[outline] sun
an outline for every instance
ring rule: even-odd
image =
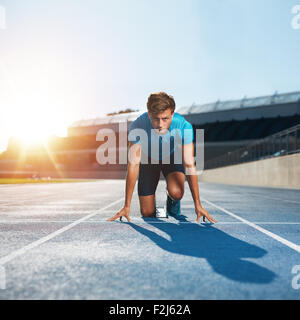
[[[41,145],[45,145],[46,142],[50,134],[49,134],[42,128],[37,125],[31,125],[30,127],[24,128],[18,128],[17,132],[15,134],[19,141],[21,141],[23,146],[26,147]]]
[[[28,48],[22,55],[22,59],[15,65],[6,61],[0,61],[0,79],[3,75],[7,87],[4,88],[5,95],[1,95],[0,108],[1,126],[0,131],[5,138],[15,137],[26,146],[33,144],[45,144],[50,136],[67,136],[67,128],[70,123],[70,119],[73,119],[75,110],[69,100],[70,96],[64,86],[59,84],[63,76],[59,67],[54,63],[53,56],[35,56],[33,51]],[[21,62],[26,60],[26,63]]]
[[[16,113],[14,117],[10,119],[9,127],[10,135],[15,137],[22,142],[22,145],[26,147],[38,145],[45,145],[48,139],[53,135],[60,136],[65,136],[67,128],[65,118],[61,110],[58,110],[53,106],[48,105],[44,103],[41,103],[37,105],[32,104],[24,105],[20,108],[15,109]]]

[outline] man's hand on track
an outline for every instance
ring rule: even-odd
[[[124,206],[117,214],[112,217],[106,220],[109,221],[113,221],[119,218],[120,220],[121,221],[122,221],[122,217],[125,217],[129,223],[131,220],[129,216],[130,212],[130,209]]]

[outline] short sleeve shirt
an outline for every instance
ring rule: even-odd
[[[151,121],[149,117],[148,112],[145,112],[130,124],[129,131],[128,140],[134,143],[138,143],[142,145],[142,152],[147,156],[152,159],[161,160],[166,157],[171,155],[179,145],[184,145],[192,143],[194,138],[193,129],[192,125],[181,115],[175,112],[169,129],[167,133],[162,135],[157,134],[152,125]]]

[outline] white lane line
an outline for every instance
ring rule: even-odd
[[[55,204],[47,204],[47,203],[42,205],[38,204],[26,205],[21,205],[9,204],[9,207],[12,208],[32,209],[41,209],[39,208],[45,209],[60,208],[64,209],[65,207],[82,206],[84,207],[91,206],[99,205],[99,202],[104,200],[102,199],[104,198],[102,198],[97,201],[90,201],[86,200],[85,202],[80,202]]]
[[[42,223],[70,223],[74,220],[57,220],[35,219],[21,219],[15,220],[0,220],[0,224],[19,224]],[[184,221],[167,219],[164,221],[155,220],[151,221],[145,221],[140,218],[132,218],[131,216],[131,221],[135,223],[166,223],[166,224],[175,222],[195,224],[194,220]],[[252,223],[260,225],[300,225],[300,222],[267,222],[253,221]],[[227,225],[246,224],[245,222],[239,221],[231,221],[229,222],[218,222],[217,225]],[[87,223],[107,223],[107,218],[111,216],[106,216],[105,220],[97,220],[81,221]],[[115,213],[117,210],[107,210],[106,213]],[[209,222],[205,223],[199,221],[199,224],[209,224]],[[127,223],[127,221],[123,221],[120,223]],[[118,221],[114,221],[117,223]]]
[[[231,216],[241,221],[259,231],[265,234],[279,242],[291,248],[299,253],[300,253],[300,246],[293,243],[269,231],[259,226],[254,223],[247,220],[217,205],[209,201],[202,198],[203,201],[218,209]]]
[[[263,195],[256,195],[254,196],[259,196],[264,198],[274,200],[287,202],[292,203],[300,204],[300,202],[298,201],[284,199],[271,197]]]
[[[255,193],[251,193],[251,196],[261,197],[263,198],[270,199],[274,200],[287,202],[292,203],[300,204],[300,202],[298,201],[286,199],[284,199],[276,197],[272,197],[265,195]],[[241,193],[245,195],[250,195],[249,191],[247,194],[243,189],[242,189],[238,187],[235,187],[233,190]],[[294,191],[300,191],[296,189],[295,189]]]
[[[68,230],[82,222],[100,213],[110,207],[122,201],[124,201],[124,198],[121,198],[102,208],[96,212],[88,215],[79,219],[68,225],[44,237],[26,246],[15,251],[8,255],[1,258],[0,259],[0,266],[6,263],[34,248],[44,243],[49,240],[50,240]]]

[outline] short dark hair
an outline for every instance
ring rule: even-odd
[[[175,108],[175,102],[173,96],[166,94],[168,93],[162,92],[156,92],[158,93],[153,93],[148,97],[147,106],[148,111],[152,114],[158,114],[170,108],[172,113],[174,112]]]

